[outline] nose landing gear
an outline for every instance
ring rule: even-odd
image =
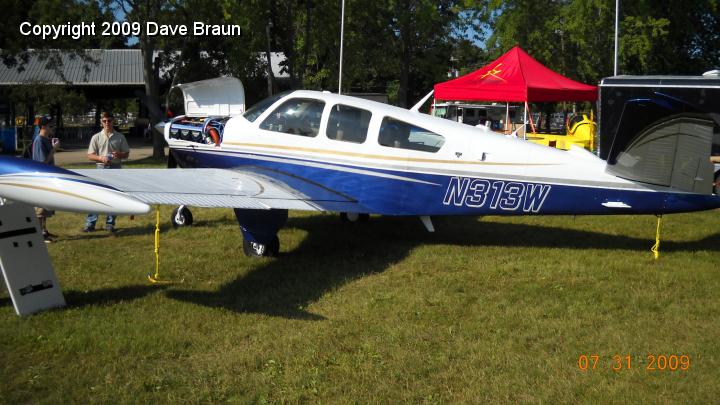
[[[193,221],[193,217],[191,212],[186,206],[182,205],[177,208],[173,210],[171,217],[171,222],[174,228],[192,225]]]

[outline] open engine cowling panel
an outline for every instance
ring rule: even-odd
[[[226,122],[233,116],[242,115],[245,110],[245,98],[243,85],[238,79],[230,77],[229,76],[177,85],[173,87],[180,89],[183,94],[184,115],[174,118],[170,124],[169,132],[165,132],[169,139],[219,146],[222,141]]]

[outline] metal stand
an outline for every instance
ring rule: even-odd
[[[44,242],[41,229],[33,208],[29,205],[0,200],[0,268],[17,314],[23,316],[47,309],[66,305],[59,284],[54,272],[49,254]]]

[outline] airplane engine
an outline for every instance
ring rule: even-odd
[[[169,138],[204,144],[211,144],[220,145],[222,138],[227,117],[219,118],[198,118],[180,117],[170,123]]]

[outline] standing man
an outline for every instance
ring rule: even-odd
[[[32,144],[32,160],[40,162],[50,165],[54,165],[54,148],[52,144],[51,137],[54,131],[50,118],[42,116],[37,121],[39,129],[38,134]],[[47,230],[47,218],[54,215],[54,211],[39,207],[35,207],[35,211],[43,232],[43,236],[45,243],[49,243],[53,242],[53,235]]]
[[[108,112],[103,112],[101,116],[102,131],[94,135],[91,140],[88,150],[88,156],[89,160],[96,162],[97,169],[117,169],[121,168],[122,159],[126,159],[129,155],[129,146],[124,135],[114,130],[113,125],[113,115]],[[83,232],[93,232],[98,218],[98,214],[88,214]],[[115,221],[116,217],[108,214],[105,225],[105,229],[111,233],[115,232]]]

